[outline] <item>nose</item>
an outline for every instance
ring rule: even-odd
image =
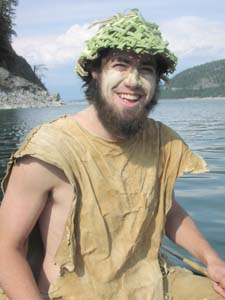
[[[140,85],[140,76],[138,71],[137,68],[133,68],[129,70],[127,76],[125,80],[125,84],[130,87],[135,87]]]

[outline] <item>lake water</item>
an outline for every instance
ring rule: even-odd
[[[150,116],[165,123],[177,131],[197,154],[201,155],[206,161],[208,165],[209,172],[204,174],[196,175],[187,175],[177,181],[175,193],[178,201],[189,213],[193,218],[209,241],[225,260],[225,99],[212,99],[202,100],[175,100],[161,101]],[[29,109],[0,110],[0,178],[2,178],[6,167],[7,161],[11,153],[15,151],[31,128],[39,124],[56,118],[61,115],[68,114],[72,114],[86,107],[86,103],[79,103],[75,104],[51,108]],[[183,251],[174,247],[183,255]]]

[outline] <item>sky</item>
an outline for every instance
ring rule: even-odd
[[[110,17],[115,14],[127,12],[131,9],[138,8],[142,14],[147,20],[158,24],[165,40],[169,41],[169,48],[178,56],[178,64],[175,74],[193,66],[219,59],[225,59],[225,20],[224,16],[225,6],[225,0],[160,0],[117,0],[111,1],[89,0],[61,0],[18,0],[18,6],[16,10],[15,24],[14,28],[17,34],[13,39],[13,47],[18,55],[22,55],[32,67],[39,66],[39,75],[50,93],[59,93],[64,101],[81,100],[85,98],[82,89],[82,83],[73,70],[80,53],[85,47],[85,41],[93,35],[96,29],[87,27],[96,20]]]

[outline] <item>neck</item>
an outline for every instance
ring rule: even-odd
[[[101,121],[98,116],[97,112],[94,106],[90,105],[88,108],[73,116],[73,117],[80,125],[91,133],[95,135],[108,140],[117,142],[120,141],[124,140],[125,138],[121,136],[115,136],[110,133],[103,125]]]

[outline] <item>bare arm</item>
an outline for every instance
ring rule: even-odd
[[[202,262],[206,266],[209,278],[213,281],[214,288],[225,298],[225,263],[218,255],[206,240],[201,233],[191,218],[181,206],[177,203],[173,196],[173,203],[171,208],[168,214],[166,224],[166,233],[169,238],[177,244],[185,249]]]
[[[14,165],[0,211],[0,285],[6,293],[10,300],[40,300],[41,298],[39,291],[30,268],[26,260],[24,249],[25,243],[33,227],[37,221],[39,216],[43,209],[48,198],[48,194],[54,186],[54,177],[50,166],[33,158],[27,158]]]

